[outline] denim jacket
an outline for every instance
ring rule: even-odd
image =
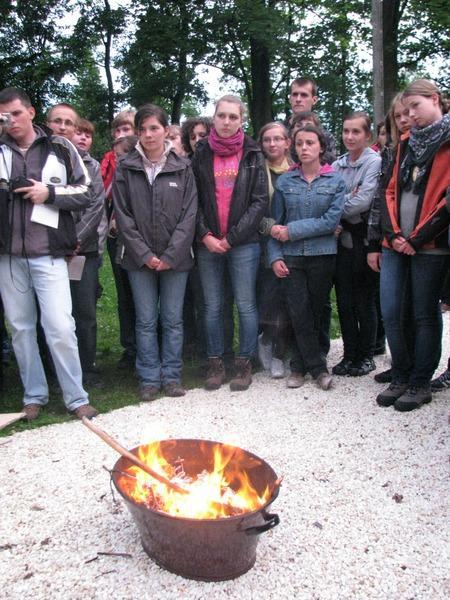
[[[287,256],[310,256],[330,254],[337,254],[337,239],[334,233],[341,217],[345,199],[345,183],[342,177],[326,164],[321,170],[319,174],[312,182],[308,183],[298,167],[289,171],[278,178],[272,200],[272,215],[277,224],[288,225],[289,241],[283,243],[271,238],[268,243],[268,259],[270,264]]]

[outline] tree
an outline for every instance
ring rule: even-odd
[[[21,87],[28,93],[37,111],[39,117],[43,116],[44,108],[52,98],[63,96],[68,89],[61,79],[71,70],[74,59],[70,42],[70,33],[61,23],[63,17],[71,7],[70,3],[59,0],[35,0],[31,2],[18,0],[14,2],[3,2],[1,14],[0,37],[0,89],[7,86]]]
[[[138,106],[149,101],[158,103],[170,113],[172,123],[179,123],[184,102],[194,100],[201,102],[206,102],[206,94],[195,70],[203,55],[205,46],[204,35],[204,4],[202,0],[164,1],[154,1],[150,0],[134,7],[134,15],[137,25],[134,41],[123,51],[120,63],[124,73],[123,82],[127,89],[126,95],[134,106]]]

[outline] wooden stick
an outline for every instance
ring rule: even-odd
[[[117,441],[102,430],[94,425],[90,420],[83,416],[82,423],[97,435],[111,447],[124,457],[126,458],[136,466],[140,468],[154,478],[176,492],[184,494],[189,494],[189,491],[178,485],[172,482],[168,479],[154,470],[143,462],[137,457],[122,446]]]

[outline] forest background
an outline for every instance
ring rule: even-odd
[[[313,77],[318,82],[320,99],[317,109],[323,123],[338,139],[343,117],[351,109],[373,110],[371,1],[357,0],[181,0],[177,1],[127,0],[0,0],[0,89],[9,85],[20,86],[28,92],[41,120],[50,104],[61,101],[73,103],[81,115],[93,121],[98,131],[93,152],[98,158],[109,145],[109,124],[118,109],[150,101],[165,107],[174,124],[189,116],[202,114],[213,99],[207,94],[211,88],[240,94],[249,105],[248,132],[253,134],[265,123],[275,118],[285,118],[289,113],[289,82],[298,75]],[[449,86],[448,70],[450,14],[446,0],[383,0],[383,19],[384,100],[386,109],[394,93],[416,76],[432,76],[444,90]]]

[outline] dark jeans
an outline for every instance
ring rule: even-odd
[[[417,254],[413,256],[404,255],[389,249],[383,249],[381,276],[381,307],[387,337],[392,356],[393,380],[420,387],[428,384],[439,363],[441,352],[442,318],[439,306],[439,298],[443,280],[445,276],[449,259],[448,255]],[[414,327],[414,348],[405,334],[404,321],[404,303],[409,289]]]
[[[201,359],[207,359],[205,328],[205,305],[198,267],[196,263],[193,268],[189,273],[184,305],[183,311],[184,327],[184,348],[193,350],[195,355]],[[233,292],[231,282],[228,271],[225,270],[224,302],[223,309],[224,337],[224,359],[227,364],[232,363],[234,356],[233,346],[234,338],[234,316],[233,312],[234,304]]]
[[[70,281],[70,286],[72,302],[72,314],[74,318],[76,326],[76,333],[81,364],[83,372],[90,371],[94,368],[96,352],[97,330],[96,309],[98,285],[98,273],[100,262],[100,258],[96,256],[86,257],[82,276],[80,281]]]
[[[125,352],[131,356],[136,355],[135,320],[135,311],[133,298],[127,272],[116,263],[117,239],[108,237],[107,240],[107,247],[111,262],[117,294],[119,326],[120,332],[120,342]]]
[[[377,274],[367,265],[366,252],[362,238],[353,236],[354,247],[350,249],[344,248],[339,242],[336,266],[335,284],[338,313],[343,341],[345,359],[355,361],[367,358],[372,359],[374,354],[377,326],[376,296],[377,290]]]
[[[320,256],[285,256],[285,262],[290,272],[289,276],[283,280],[287,305],[296,340],[296,345],[291,362],[291,371],[305,375],[308,371],[315,379],[321,372],[327,372],[326,359],[322,352],[319,339],[323,318],[324,308],[330,293],[335,269],[336,255],[322,255]]]

